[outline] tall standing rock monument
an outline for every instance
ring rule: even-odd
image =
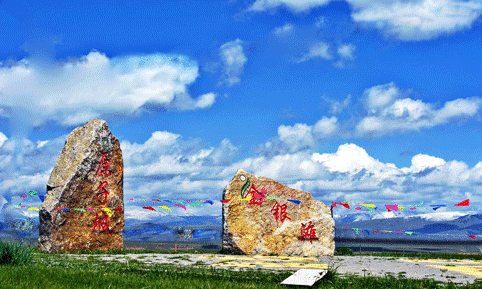
[[[310,193],[296,190],[276,181],[263,177],[259,177],[238,169],[233,179],[226,187],[223,193],[223,207],[222,211],[223,221],[223,233],[222,238],[224,250],[233,252],[246,254],[312,256],[333,255],[335,247],[334,236],[334,230],[335,224],[328,207],[320,201],[313,199]]]
[[[77,127],[70,133],[47,183],[47,193],[39,211],[40,218],[38,248],[48,252],[71,251],[86,249],[95,250],[123,249],[124,212],[123,189],[123,159],[120,147],[119,140],[112,135],[106,122],[100,119],[95,119],[88,122],[82,127]]]

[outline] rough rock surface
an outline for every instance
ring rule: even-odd
[[[49,252],[68,251],[68,252],[85,249],[96,250],[123,249],[124,212],[123,189],[123,160],[119,142],[111,133],[106,122],[100,119],[94,119],[84,125],[73,130],[70,134],[52,172],[47,184],[47,193],[39,211],[40,220],[38,246],[41,250]]]
[[[321,202],[312,198],[310,193],[293,189],[273,180],[263,177],[259,177],[238,169],[233,179],[226,187],[223,193],[223,232],[222,236],[223,250],[238,253],[268,255],[272,254],[302,256],[314,256],[333,255],[335,247],[334,236],[334,221],[327,206]]]

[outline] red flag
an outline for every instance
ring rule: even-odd
[[[469,206],[470,199],[466,199],[468,200],[465,200],[459,203],[454,205],[455,206]]]
[[[156,211],[153,207],[149,206],[145,206],[147,207],[142,207],[142,208],[154,211]]]
[[[335,204],[339,204],[343,206],[348,209],[350,209],[350,207],[348,203],[335,202]]]
[[[116,210],[122,211],[122,208],[118,207],[113,208]]]
[[[161,200],[157,199],[152,199],[152,201],[154,201],[163,202]]]
[[[477,237],[473,235],[469,235],[468,237],[475,240],[476,238]]]
[[[179,204],[175,204],[172,206],[175,206],[183,208],[185,211],[186,209],[187,208],[183,205]]]
[[[223,202],[229,202],[231,200],[229,199],[226,199],[222,200],[219,201]]]

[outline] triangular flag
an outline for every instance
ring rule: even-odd
[[[184,205],[178,204],[174,204],[173,206],[181,207],[182,208],[186,210],[186,207]]]
[[[350,207],[348,203],[347,202],[343,203],[339,202],[335,202],[335,204],[339,204],[343,206],[348,209],[350,209]]]
[[[101,208],[101,210],[105,212],[109,217],[111,217],[113,213],[111,212],[113,211],[108,208]]]
[[[373,204],[364,204],[362,203],[359,205],[364,206],[368,208],[375,208],[377,207]]]
[[[459,203],[454,205],[455,206],[469,206],[470,199],[466,199],[468,200],[465,200]]]
[[[431,207],[432,207],[434,211],[442,207],[446,207],[446,205],[431,205]]]
[[[386,208],[390,211],[390,210],[393,211],[398,211],[398,209],[399,209],[397,204],[393,205],[385,205]]]
[[[170,211],[172,210],[168,207],[166,206],[157,206],[160,208],[166,209]]]

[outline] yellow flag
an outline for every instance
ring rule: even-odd
[[[39,211],[39,207],[28,207],[28,210],[32,210]]]
[[[252,196],[253,195],[248,195],[248,197],[239,199],[239,200],[243,201],[247,201],[251,200]]]
[[[102,212],[103,210],[110,218],[112,215],[112,211],[108,208],[101,208]]]
[[[364,206],[370,208],[374,208],[377,206],[373,204],[362,204],[362,203],[359,205]]]
[[[170,211],[171,211],[171,208],[170,208],[166,206],[157,206],[160,208],[166,209]]]

